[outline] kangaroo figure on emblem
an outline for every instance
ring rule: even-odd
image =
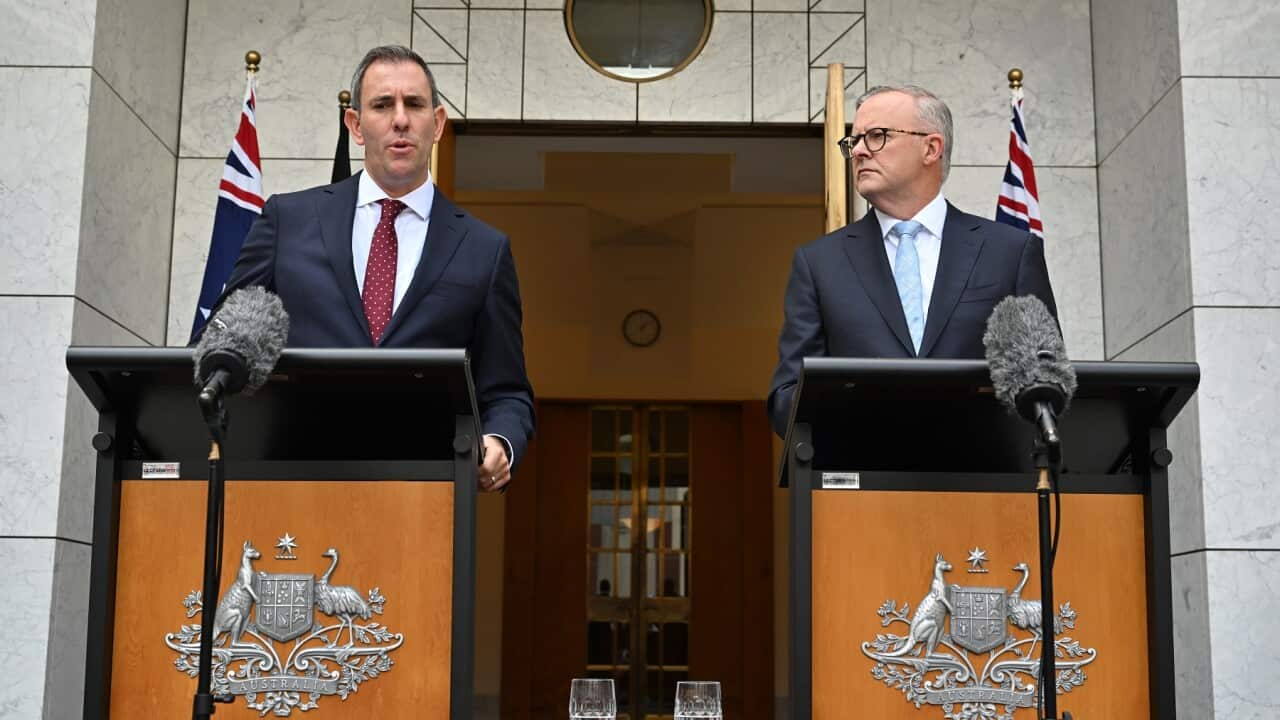
[[[952,565],[939,553],[936,557],[933,577],[928,594],[919,602],[911,621],[908,637],[903,645],[895,651],[885,654],[886,657],[900,657],[906,655],[919,643],[925,643],[924,658],[932,655],[941,638],[946,614],[954,611],[947,597],[943,573],[952,569]]]
[[[214,639],[225,632],[228,637],[228,646],[240,644],[240,640],[250,620],[250,611],[253,603],[259,600],[252,586],[253,571],[252,560],[260,558],[260,553],[247,540],[243,546],[241,564],[236,579],[223,595],[217,606],[213,627]]]

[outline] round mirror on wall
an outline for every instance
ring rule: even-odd
[[[713,12],[711,0],[566,0],[565,21],[569,36],[580,56],[597,71],[614,78],[631,82],[656,80],[678,72],[694,60],[705,44],[710,32]]]

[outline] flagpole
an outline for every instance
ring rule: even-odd
[[[207,488],[205,542],[199,653],[196,692],[193,698],[192,714],[193,720],[209,720],[216,710],[215,703],[230,703],[233,699],[231,695],[217,695],[212,692],[212,647],[214,636],[218,631],[215,625],[222,569],[222,551],[224,520],[225,468],[223,458],[223,446],[228,425],[228,415],[221,398],[209,405],[201,403],[201,410],[211,435],[211,449],[209,455],[209,476]],[[261,53],[251,50],[245,53],[247,83],[252,86],[261,62]],[[237,633],[228,629],[228,647],[238,641]]]
[[[1057,694],[1056,647],[1053,570],[1057,546],[1057,539],[1050,507],[1050,493],[1057,493],[1058,474],[1057,459],[1051,457],[1053,453],[1037,443],[1036,466],[1040,469],[1036,486],[1038,513],[1039,554],[1041,595],[1041,653],[1040,694],[1044,720],[1058,720]],[[1023,99],[1023,70],[1013,67],[1007,72],[1012,105],[1018,106]],[[1063,720],[1070,720],[1072,714],[1064,713]],[[1057,528],[1061,528],[1060,514],[1057,520]]]
[[[351,173],[349,142],[349,133],[345,124],[345,113],[351,106],[352,95],[349,90],[344,89],[339,92],[337,96],[339,108],[339,115],[338,138],[336,144],[330,182],[335,183],[350,177]]]

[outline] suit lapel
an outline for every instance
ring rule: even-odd
[[[848,235],[845,241],[845,250],[862,285],[886,323],[909,355],[915,355],[899,297],[885,250],[879,224],[873,210],[869,210],[860,221],[848,226]]]
[[[976,231],[980,226],[978,219],[961,212],[948,203],[938,266],[936,272],[926,325],[922,339],[920,357],[928,356],[955,309],[959,298],[968,281],[983,244],[983,238]]]
[[[322,194],[317,197],[317,211],[323,244],[341,293],[364,335],[371,338],[354,271],[352,248],[352,232],[358,192],[360,172],[343,181],[322,188]]]
[[[410,285],[384,331],[381,344],[386,345],[388,340],[440,277],[457,250],[465,234],[460,221],[463,213],[435,187],[434,195],[425,244]]]

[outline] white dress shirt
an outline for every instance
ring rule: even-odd
[[[408,207],[398,215],[395,222],[397,241],[397,263],[392,312],[396,311],[412,280],[424,248],[435,191],[432,180],[429,175],[424,184],[398,199]],[[390,196],[365,172],[361,172],[352,231],[352,252],[354,269],[359,292],[363,293],[364,279],[373,236],[381,217],[382,207],[379,201]]]
[[[893,218],[877,209],[875,213],[880,225],[891,270],[895,269],[899,238],[891,232],[895,224],[903,220],[913,220],[920,223],[923,227],[915,237],[916,245],[919,261],[923,294],[922,301],[926,324],[939,261],[943,230],[947,213],[947,205],[944,197],[940,192],[934,199],[912,218]]]
[[[398,215],[395,222],[397,241],[397,264],[392,313],[397,310],[413,278],[424,249],[435,195],[435,187],[429,174],[427,180],[409,193],[397,199],[406,204],[407,208]],[[373,235],[381,218],[382,207],[379,201],[390,196],[365,172],[361,172],[352,231],[352,252],[354,269],[359,291],[362,295],[369,253],[371,249]],[[510,464],[514,464],[515,458],[510,441],[501,434],[485,434],[502,440]]]

